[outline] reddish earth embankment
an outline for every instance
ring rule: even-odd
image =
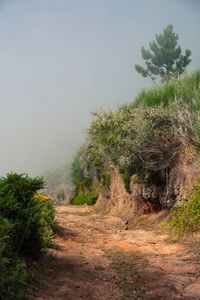
[[[129,224],[126,226],[120,218],[107,215],[108,216],[97,215],[92,208],[86,206],[76,207],[70,205],[66,206],[57,206],[57,219],[59,223],[60,231],[59,235],[54,239],[55,247],[51,250],[48,259],[40,264],[41,276],[41,282],[32,286],[29,291],[30,299],[36,299],[51,300],[56,299],[61,300],[98,299],[102,300],[143,299],[155,300],[162,299],[185,299],[189,300],[200,299],[200,252],[198,249],[190,250],[184,245],[177,243],[173,243],[167,242],[168,232],[159,230],[135,229],[133,230]],[[38,275],[40,273],[37,266]]]

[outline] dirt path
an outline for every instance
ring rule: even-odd
[[[91,207],[57,206],[57,218],[59,222],[60,232],[60,236],[55,239],[55,249],[51,250],[53,262],[48,263],[45,271],[47,275],[46,282],[46,289],[34,291],[35,299],[40,299],[51,300],[55,299],[62,300],[77,300],[81,299],[102,300],[149,299],[153,300],[164,299],[200,299],[200,253],[192,254],[186,250],[183,246],[177,243],[170,244],[166,243],[167,233],[140,229],[136,230],[126,230],[125,225],[120,218],[109,216],[101,216],[96,214]]]

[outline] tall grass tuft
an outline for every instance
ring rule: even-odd
[[[136,108],[143,104],[143,105],[151,107],[157,106],[163,103],[166,107],[170,103],[175,101],[175,99],[181,99],[190,106],[195,102],[199,111],[200,109],[200,69],[190,74],[186,74],[181,78],[173,78],[170,82],[166,82],[159,86],[160,87],[155,87],[147,90],[143,89],[138,95],[133,102],[130,103],[129,108],[132,109]]]

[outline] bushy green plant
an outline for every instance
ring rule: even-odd
[[[189,234],[191,235],[196,232],[200,232],[200,180],[198,180],[198,183],[193,186],[191,195],[190,196],[188,200],[184,198],[182,204],[174,208],[171,219],[170,219],[169,223],[174,232],[180,237],[184,236],[185,234]]]
[[[70,203],[74,205],[81,205],[85,204],[90,205],[94,205],[96,202],[99,196],[99,193],[96,191],[89,191],[89,192],[85,194],[87,195],[82,194],[76,195],[71,199]]]
[[[24,293],[23,289],[25,285],[26,274],[25,269],[26,266],[21,257],[27,256],[35,259],[39,257],[43,249],[49,247],[51,244],[51,239],[57,223],[54,221],[55,211],[53,208],[49,197],[43,196],[36,193],[37,190],[43,188],[44,182],[42,178],[37,177],[33,179],[28,177],[28,175],[12,173],[0,179],[0,299],[4,300],[25,299]]]
[[[38,204],[42,207],[42,226],[40,230],[41,232],[44,245],[44,248],[47,248],[52,246],[52,238],[57,228],[57,221],[54,220],[55,216],[55,212],[56,212],[52,205],[51,198],[47,196],[43,196],[42,194],[37,194],[37,193],[33,196],[38,200]]]
[[[82,205],[86,203],[87,205],[91,205],[95,204],[99,196],[99,192],[98,194],[97,189],[92,182],[89,187],[85,185],[82,181],[81,182],[77,173],[76,178],[76,187],[74,196],[70,201],[71,204],[74,205]]]
[[[25,285],[26,274],[25,269],[25,263],[17,257],[15,252],[13,249],[13,240],[14,236],[13,231],[13,225],[8,220],[4,218],[0,215],[0,300],[6,300],[23,299],[24,297],[23,293],[23,289]]]
[[[22,174],[11,173],[5,178],[0,178],[0,210],[4,218],[7,218],[13,226],[13,246],[16,252],[20,255],[25,255],[31,257],[38,257],[41,253],[42,249],[46,246],[47,242],[46,240],[45,231],[52,221],[47,224],[45,217],[45,211],[51,210],[51,209],[46,202],[39,203],[38,198],[34,196],[35,192],[43,187],[44,183],[43,178],[36,178],[32,179]]]
[[[27,174],[23,174],[11,173],[12,174],[7,174],[7,176],[0,179],[0,187],[1,197],[3,197],[7,194],[12,194],[14,198],[15,198],[17,203],[21,203],[26,207],[36,191],[43,188],[44,187],[44,183],[43,178],[38,177],[31,179]]]
[[[98,182],[98,186],[101,188],[108,189],[110,188],[110,176],[107,158],[101,151],[94,143],[88,143],[81,147],[77,153],[72,164],[72,173],[73,180],[75,184],[75,193],[73,197],[70,202],[74,205],[80,205],[86,203],[89,205],[95,204],[99,196],[99,194],[94,186],[94,181]]]

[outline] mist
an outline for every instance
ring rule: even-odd
[[[185,49],[190,49],[192,53],[191,57],[192,61],[188,68],[190,72],[200,67],[200,41],[199,37],[200,19],[200,2],[192,0],[140,0],[57,0],[20,0],[16,1],[6,0],[0,0],[0,93],[1,109],[0,113],[1,143],[0,155],[1,159],[0,177],[10,172],[27,173],[31,176],[41,175],[44,171],[54,169],[65,164],[72,159],[78,149],[85,141],[85,131],[89,126],[92,118],[90,113],[100,107],[115,109],[120,105],[132,101],[140,90],[152,86],[151,80],[144,78],[134,70],[135,63],[144,65],[141,55],[141,46],[148,48],[150,42],[155,41],[155,35],[161,33],[168,24],[173,24],[174,32],[180,36],[178,42],[184,54]]]

